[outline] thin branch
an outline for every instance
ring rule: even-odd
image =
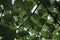
[[[38,1],[36,5],[37,5],[37,6],[33,12],[24,23],[22,23],[18,29],[22,26],[27,22],[28,22],[28,21],[35,12],[39,6],[40,5],[40,1]]]
[[[60,23],[57,22],[59,21],[55,18],[56,17],[52,15],[52,11],[51,13],[46,6],[47,5],[45,5],[42,3],[41,3],[47,11],[49,15],[50,14],[53,18],[55,23],[56,22],[60,27]]]

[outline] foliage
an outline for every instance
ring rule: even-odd
[[[14,4],[12,4],[12,0],[0,0],[0,38],[1,36],[0,40],[15,40],[13,39],[20,40],[60,40],[60,0],[15,0]],[[32,11],[35,6],[36,6],[37,4],[37,6],[33,12]]]

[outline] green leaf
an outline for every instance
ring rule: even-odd
[[[23,37],[28,35],[30,34],[26,31],[22,31],[18,33],[17,38]]]
[[[23,3],[24,5],[23,0],[16,0],[14,6],[17,8],[25,9],[24,8],[23,5],[24,7]]]
[[[23,2],[23,0],[16,0],[14,5],[15,5],[16,8],[26,9],[30,9],[31,10],[33,6],[33,2],[31,1],[27,1]]]
[[[53,33],[53,37],[51,38],[58,40],[60,40],[60,28],[57,28]]]
[[[48,27],[50,32],[52,32],[56,29],[55,28],[53,24],[46,23],[46,24]]]
[[[34,23],[38,24],[38,20],[36,19],[32,16],[31,19]]]
[[[9,15],[11,14],[6,14],[5,16],[4,14],[3,21],[4,19],[5,23],[10,23],[8,22],[14,23],[14,19],[13,16]]]
[[[25,9],[27,9],[31,10],[33,7],[33,2],[31,1],[26,1],[24,5]]]
[[[27,14],[26,10],[20,10],[19,14],[20,12],[19,16],[20,14],[20,17],[24,18],[22,17]]]
[[[14,9],[11,13],[12,16],[19,16],[19,10],[18,9]]]
[[[48,37],[48,29],[49,29],[47,25],[45,24],[44,24],[41,30],[41,34],[44,38]]]
[[[49,14],[50,19],[49,20],[47,16],[47,23],[52,24],[54,21],[53,16],[52,18]]]
[[[35,31],[40,32],[42,28],[41,26],[35,25],[34,28]]]

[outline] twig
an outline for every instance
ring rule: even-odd
[[[50,14],[53,18],[55,23],[56,22],[60,27],[60,23],[57,22],[59,21],[55,18],[56,17],[52,15],[52,11],[51,13],[46,6],[47,5],[45,5],[42,3],[41,3],[47,11],[49,15]]]
[[[35,12],[39,6],[40,5],[40,1],[38,1],[36,5],[37,5],[37,6],[33,12],[24,23],[21,24],[19,28],[16,29],[18,29],[26,23],[31,17]]]

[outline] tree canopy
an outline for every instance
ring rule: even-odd
[[[60,0],[0,0],[0,40],[60,40]]]

